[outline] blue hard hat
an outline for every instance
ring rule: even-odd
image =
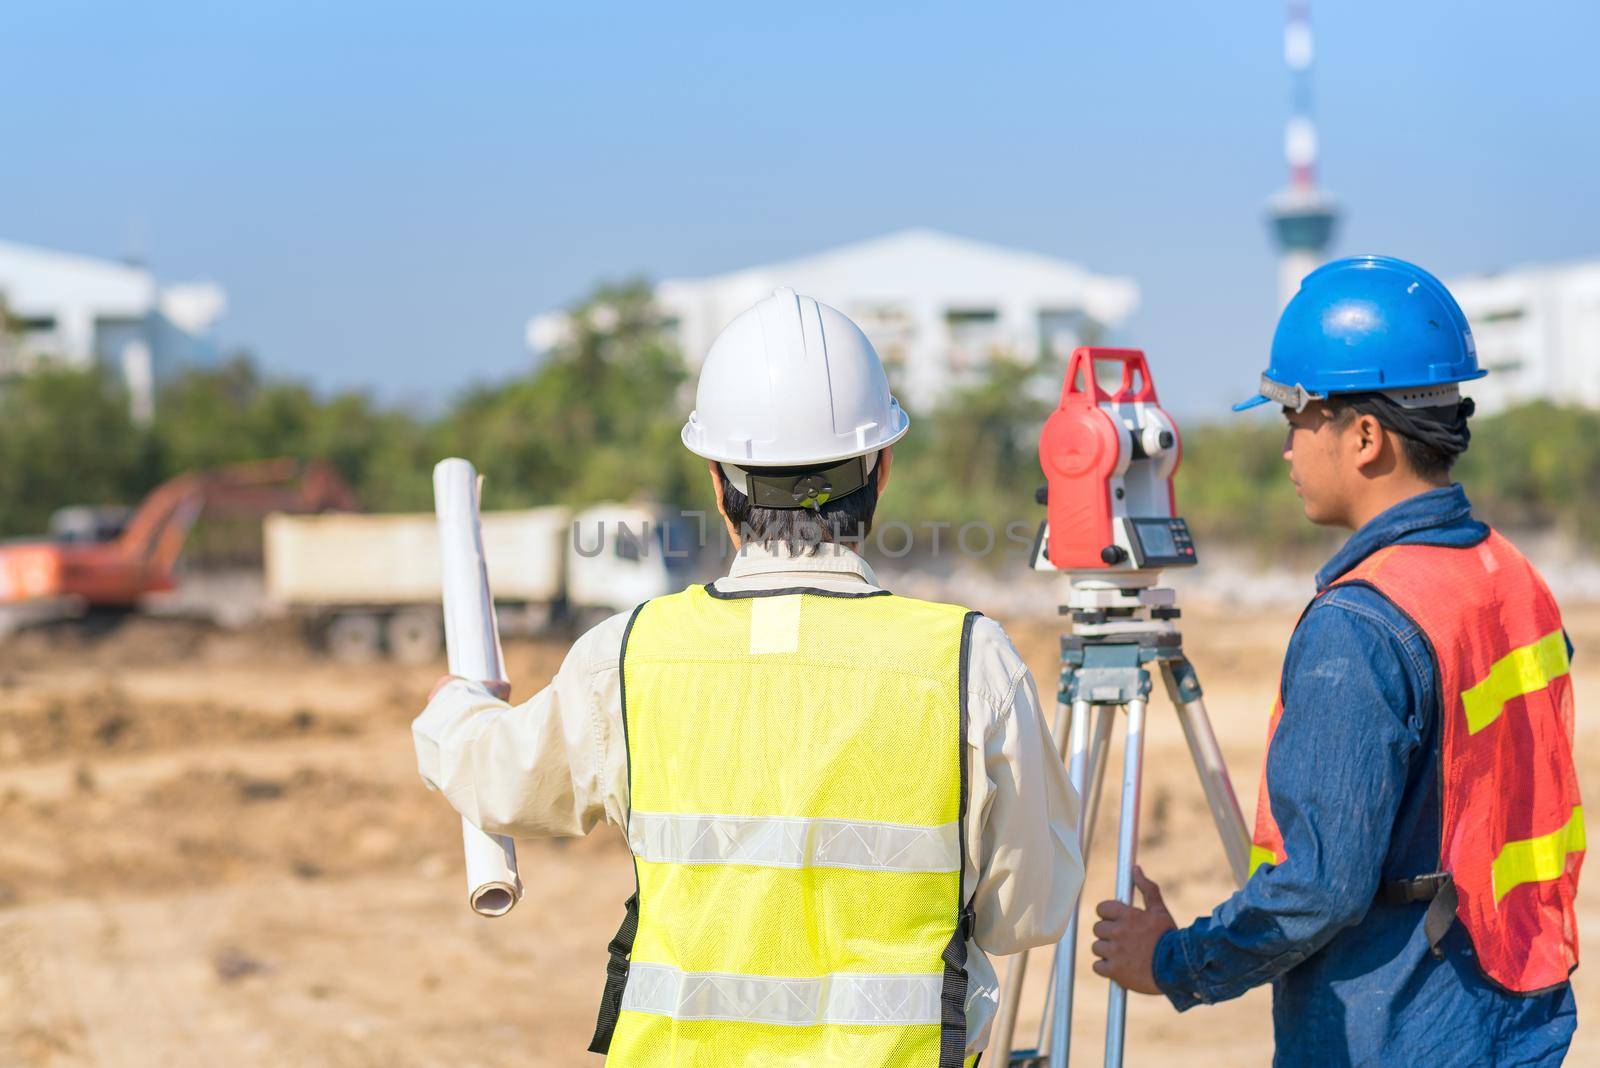
[[[1271,401],[1299,410],[1311,401],[1339,393],[1427,389],[1477,379],[1488,373],[1479,369],[1471,329],[1456,301],[1438,279],[1418,266],[1393,257],[1358,256],[1332,261],[1307,275],[1281,315],[1272,344],[1269,364],[1257,395],[1233,407],[1237,412]]]

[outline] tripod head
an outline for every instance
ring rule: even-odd
[[[1058,409],[1047,418],[1039,443],[1040,462],[1047,481],[1037,498],[1048,509],[1034,546],[1034,569],[1069,573],[1074,585],[1137,590],[1154,585],[1162,568],[1192,566],[1197,558],[1186,522],[1177,513],[1172,481],[1182,454],[1177,426],[1160,405],[1143,350],[1083,346],[1071,353]],[[1101,386],[1096,370],[1120,364],[1120,385],[1110,393]]]

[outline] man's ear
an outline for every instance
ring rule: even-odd
[[[1382,459],[1388,432],[1375,416],[1365,413],[1360,413],[1355,418],[1346,432],[1351,438],[1351,443],[1357,468],[1363,470]],[[1391,449],[1395,443],[1389,442]]]
[[[738,531],[728,516],[725,501],[724,482],[719,469],[719,464],[715,461],[708,461],[708,469],[713,486],[713,490],[719,514],[723,521],[731,543],[737,551],[743,546]]]
[[[887,485],[892,458],[892,447],[887,447],[880,451],[875,471],[877,493],[881,497]]]
[[[712,483],[714,496],[719,513],[726,519],[726,509],[724,495],[723,482],[716,461],[708,461],[708,470]]]

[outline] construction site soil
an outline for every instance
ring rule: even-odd
[[[487,922],[465,907],[458,818],[417,780],[408,727],[440,666],[338,665],[310,653],[288,626],[225,634],[178,622],[137,619],[101,632],[79,626],[24,632],[0,647],[0,1066],[379,1065],[503,1066],[599,1064],[585,1051],[603,978],[605,951],[634,878],[619,832],[603,827],[584,841],[521,843],[527,896],[508,917]],[[1181,921],[1208,910],[1230,890],[1225,865],[1176,720],[1159,696],[1150,721],[1140,858]],[[1190,612],[1184,627],[1240,797],[1252,809],[1269,703],[1292,613],[1235,617]],[[1265,1065],[1272,1055],[1268,991],[1259,989],[1239,1000],[1178,1015],[1161,999],[1136,997],[1129,1012],[1128,1064]],[[1600,689],[1600,607],[1569,610],[1579,698],[1578,753],[1586,795],[1600,797],[1600,716],[1584,706]],[[514,643],[506,652],[520,697],[552,676],[567,646],[556,640]],[[1010,629],[1046,693],[1054,689],[1057,629],[1052,622],[1020,621]],[[1590,965],[1575,975],[1583,1025],[1570,1063],[1600,1063],[1600,983]],[[1080,1062],[1098,1061],[1106,998],[1100,980],[1084,978],[1075,1033]],[[1086,900],[1109,896],[1116,805],[1102,805]],[[1579,902],[1586,959],[1600,960],[1600,874],[1589,875]],[[1031,1045],[1043,994],[1043,964],[1034,964],[1018,1045]]]

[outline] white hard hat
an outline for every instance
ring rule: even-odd
[[[695,407],[680,435],[685,446],[701,457],[747,468],[816,465],[874,453],[903,437],[910,421],[891,394],[884,369],[871,343],[855,323],[838,310],[784,287],[735,318],[715,339],[701,368]]]

